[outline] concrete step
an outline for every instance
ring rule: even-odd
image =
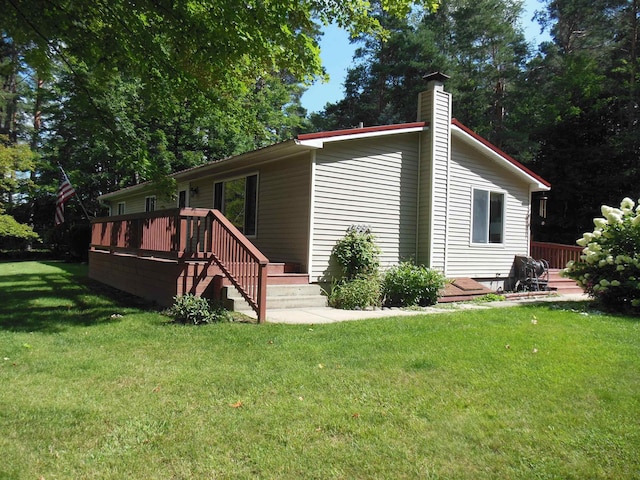
[[[322,295],[322,290],[318,284],[308,284],[300,285],[296,284],[294,285],[267,285],[267,297],[269,298],[281,296],[307,296]],[[226,288],[227,298],[242,298],[239,292],[234,288]]]
[[[327,306],[327,297],[322,294],[322,290],[319,285],[313,284],[297,285],[267,285],[267,310],[274,309],[288,309],[299,308],[320,307]],[[225,307],[229,310],[244,312],[252,310],[248,303],[244,300],[238,291],[233,287],[223,287],[222,297]]]

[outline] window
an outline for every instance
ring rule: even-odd
[[[155,211],[156,202],[156,198],[155,196],[151,196],[149,197],[145,197],[145,212],[151,212]]]
[[[185,208],[186,206],[186,194],[187,194],[186,190],[182,190],[179,192],[178,199],[178,208]]]
[[[117,206],[117,215],[124,215],[126,212],[125,206],[125,202],[119,202]]]
[[[215,183],[214,188],[214,207],[222,212],[231,222],[235,226],[245,235],[256,235],[257,189],[257,175],[249,176]]]
[[[483,244],[490,243],[494,243],[498,244],[503,243],[504,227],[504,193],[492,192],[486,190],[474,189],[472,203],[472,243],[478,243]]]

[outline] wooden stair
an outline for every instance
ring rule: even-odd
[[[290,309],[298,309],[327,306],[327,297],[322,294],[322,290],[318,284],[289,284],[287,285],[267,285],[267,311],[271,310]],[[252,311],[250,307],[233,287],[224,287],[222,293],[223,304],[226,309],[251,314]]]
[[[583,289],[572,279],[560,276],[561,269],[549,269],[549,290],[559,294],[579,294],[584,293]]]

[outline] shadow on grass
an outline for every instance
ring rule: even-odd
[[[593,300],[559,300],[557,301],[545,301],[533,302],[530,304],[540,308],[545,308],[556,311],[560,310],[587,315],[604,315],[634,321],[640,320],[637,312],[629,311],[618,311],[606,308]]]
[[[563,310],[577,312],[587,312],[594,311],[596,308],[592,300],[559,300],[555,301],[537,301],[531,302],[531,305],[535,305],[537,307],[546,307],[553,310]]]
[[[120,315],[136,312],[151,307],[148,303],[143,302],[132,296],[103,285],[87,278],[87,265],[58,262],[16,262],[11,273],[0,269],[0,330],[55,333],[73,326],[90,326],[117,321]]]

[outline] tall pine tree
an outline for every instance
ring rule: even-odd
[[[638,7],[636,1],[618,0],[556,0],[548,3],[542,21],[551,31],[552,41],[546,44],[530,70],[530,89],[537,102],[536,122],[533,126],[533,133],[541,147],[534,161],[534,168],[552,183],[547,222],[534,225],[534,238],[572,244],[583,232],[592,230],[592,218],[600,215],[600,204],[616,205],[626,196],[637,199],[640,195],[640,170],[638,164],[640,141],[637,82]]]

